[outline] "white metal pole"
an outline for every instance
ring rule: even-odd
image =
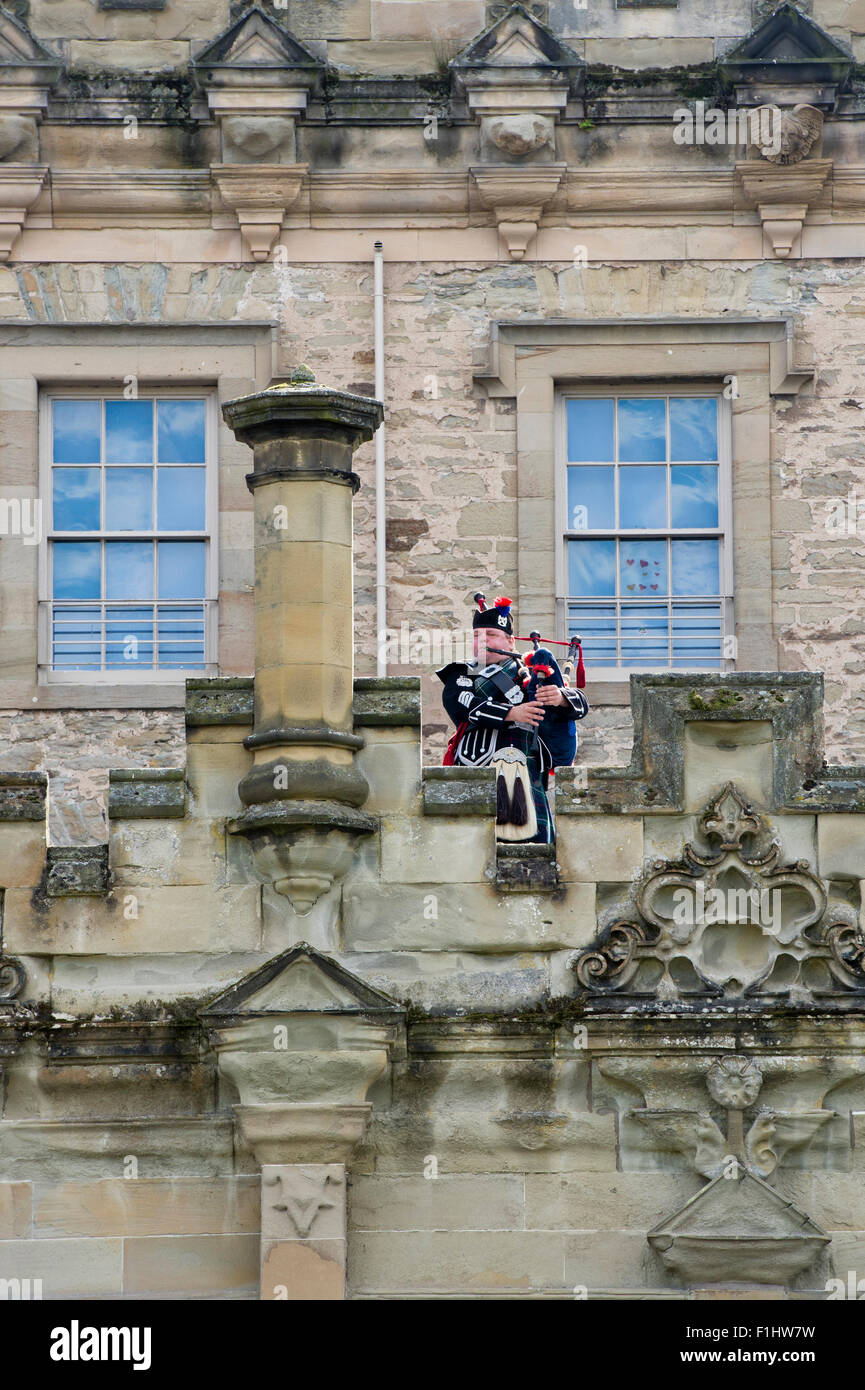
[[[376,464],[375,469],[376,489],[376,615],[377,677],[387,676],[387,646],[386,639],[387,617],[386,566],[386,444],[384,420],[375,433]],[[381,242],[375,242],[374,249],[374,393],[378,400],[384,402],[384,302],[383,279],[383,247]]]

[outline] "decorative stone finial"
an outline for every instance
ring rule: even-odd
[[[314,384],[316,380],[314,372],[305,364],[298,364],[292,371],[286,384],[292,387],[297,387]]]

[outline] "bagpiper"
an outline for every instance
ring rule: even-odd
[[[550,651],[541,647],[523,657],[516,655],[510,598],[501,596],[488,609],[483,593],[474,595],[475,661],[450,663],[435,672],[443,684],[443,706],[456,727],[443,762],[476,767],[491,765],[496,769],[496,838],[507,842],[554,843],[555,833],[547,792],[550,772],[556,766],[570,766],[576,753],[575,721],[585,717],[590,708],[583,690],[566,687],[560,668]]]

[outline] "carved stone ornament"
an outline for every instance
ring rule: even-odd
[[[812,1263],[831,1238],[805,1214],[764,1182],[789,1150],[805,1148],[836,1112],[829,1110],[780,1112],[761,1107],[745,1135],[742,1112],[757,1101],[763,1080],[760,1067],[747,1055],[733,1054],[712,1061],[705,1078],[710,1097],[728,1111],[726,1136],[708,1114],[689,1111],[632,1110],[630,1115],[651,1132],[659,1146],[684,1152],[697,1172],[711,1180],[683,1208],[647,1234],[647,1240],[670,1272],[685,1283],[745,1282],[788,1285]]]
[[[26,975],[23,967],[19,961],[0,952],[0,1008],[16,999],[21,992],[26,981]]]
[[[672,1149],[682,1154],[697,1173],[712,1180],[722,1175],[736,1176],[738,1169],[765,1180],[773,1173],[788,1152],[806,1148],[826,1123],[837,1117],[832,1109],[781,1111],[762,1105],[745,1131],[742,1113],[755,1105],[762,1086],[762,1071],[754,1060],[739,1053],[714,1060],[706,1073],[706,1084],[710,1097],[727,1112],[726,1134],[706,1111],[635,1109],[629,1111],[629,1118],[637,1122],[652,1135],[659,1148]]]
[[[803,861],[782,864],[780,845],[772,839],[766,823],[729,782],[700,816],[701,848],[686,843],[679,861],[656,861],[635,887],[630,912],[617,916],[571,963],[580,985],[589,995],[699,1003],[711,1000],[770,1000],[812,1005],[823,999],[861,1004],[865,991],[865,946],[855,909],[845,903],[830,903],[827,887]]]
[[[753,147],[760,157],[774,164],[784,165],[797,164],[806,158],[822,138],[823,126],[823,115],[817,108],[801,102],[790,111],[784,111],[772,106],[762,106],[754,109],[752,128],[757,134]]]

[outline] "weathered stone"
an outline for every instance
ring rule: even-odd
[[[184,816],[186,812],[186,790],[184,769],[110,770],[108,813],[113,818],[165,819]]]
[[[0,820],[43,820],[45,816],[45,803],[47,779],[43,773],[3,773],[0,777]]]
[[[186,683],[186,721],[188,726],[195,727],[206,725],[241,724],[252,724],[253,706],[253,681],[248,678],[235,677],[207,680],[188,679]]]
[[[416,678],[393,677],[389,678],[357,678],[354,682],[353,714],[355,726],[396,725],[418,727],[420,723],[420,681]]]
[[[484,815],[492,817],[495,813],[495,771],[490,768],[451,767],[423,767],[423,804],[425,815]]]
[[[47,849],[47,865],[46,892],[49,897],[101,896],[107,893],[109,878],[108,846],[98,845],[78,848],[58,847],[54,846]]]

